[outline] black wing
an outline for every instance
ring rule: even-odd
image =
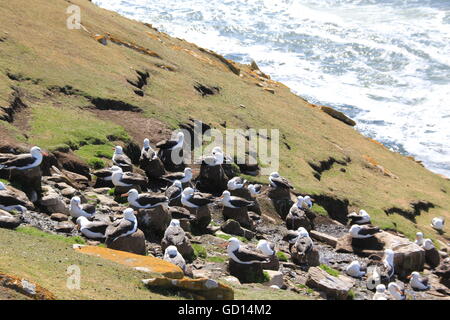
[[[106,238],[110,240],[114,240],[115,239],[123,234],[128,232],[134,228],[135,223],[125,219],[121,219],[112,225],[108,226],[105,234]]]
[[[193,204],[201,207],[209,204],[213,202],[214,200],[201,194],[194,194],[188,201]]]
[[[368,227],[364,228],[361,228],[361,231],[360,229],[359,234],[364,235],[373,235],[379,232],[381,230],[377,227]]]
[[[112,171],[108,169],[101,169],[93,172],[92,174],[100,178],[104,178],[111,177],[112,175]]]
[[[100,233],[105,234],[106,230],[109,226],[109,224],[105,222],[101,221],[95,221],[88,224],[87,227],[90,231],[96,233]]]
[[[278,187],[282,188],[286,188],[293,189],[292,185],[290,184],[288,180],[282,177],[277,177],[279,178],[271,178],[271,181]]]
[[[6,167],[24,167],[32,164],[35,162],[36,158],[32,157],[31,154],[21,154],[23,155],[18,155],[13,157],[6,161],[1,164],[5,166]]]
[[[173,186],[173,185],[166,189],[165,194],[169,199],[170,200],[178,198],[181,194],[182,192],[181,188],[176,187],[178,186]]]
[[[158,142],[156,145],[157,148],[162,149],[169,149],[177,145],[178,141],[174,140],[165,140]]]
[[[147,181],[144,177],[138,174],[127,172],[122,175],[121,181],[126,184],[137,185],[144,183]]]
[[[283,237],[283,240],[289,242],[290,242],[299,236],[299,233],[297,231],[292,230],[288,231]]]
[[[132,165],[131,161],[129,157],[123,154],[118,155],[114,156],[113,162],[118,165],[121,166],[132,166]]]
[[[237,250],[233,252],[238,259],[243,262],[249,262],[253,261],[260,262],[267,262],[268,260],[266,256],[255,252],[253,252],[242,247],[241,247]]]
[[[249,201],[245,199],[238,197],[231,197],[230,202],[233,206],[238,207],[250,206],[254,205],[254,203],[253,201]]]
[[[138,197],[137,202],[142,206],[150,205],[152,206],[158,203],[165,202],[167,202],[167,197],[163,195],[143,194],[142,194]]]
[[[180,180],[184,178],[184,173],[182,172],[177,172],[173,173],[163,176],[163,178],[172,182],[176,180]]]

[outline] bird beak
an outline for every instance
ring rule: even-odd
[[[123,193],[125,194],[121,194],[121,197],[128,197],[129,194],[127,193]]]
[[[223,243],[218,245],[218,246],[222,248],[226,248],[228,246],[229,242],[230,241],[227,241]]]
[[[114,146],[112,149],[113,150],[115,150]]]
[[[49,156],[48,153],[44,152],[42,152],[43,155],[47,157]]]
[[[410,275],[405,278],[410,279],[413,277]]]

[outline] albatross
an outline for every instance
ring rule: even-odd
[[[80,232],[86,237],[90,239],[104,239],[106,230],[110,224],[105,221],[90,221],[84,216],[79,216],[76,221],[76,222],[79,227]]]
[[[146,183],[147,179],[139,174],[130,172],[124,172],[121,168],[117,166],[113,166],[111,169],[113,170],[112,179],[114,186],[129,187],[136,185],[141,185]]]
[[[123,169],[133,168],[132,167],[132,163],[129,157],[125,154],[124,155],[123,148],[120,146],[116,146],[114,149],[114,153],[112,158],[113,164],[120,167]]]
[[[247,187],[247,189],[251,192],[249,193],[253,196],[259,195],[261,192],[261,190],[262,186],[259,184],[249,184]]]
[[[254,201],[249,201],[240,197],[232,196],[228,190],[224,190],[222,196],[222,202],[226,207],[233,208],[239,208],[246,207],[254,205]]]
[[[242,264],[266,263],[269,261],[267,257],[261,254],[252,251],[248,249],[241,246],[240,242],[237,238],[232,237],[228,241],[227,253],[230,258],[237,263]]]
[[[385,291],[386,293],[386,288],[384,284],[380,284],[376,286],[376,292],[373,297],[372,300],[388,300]]]
[[[180,221],[177,219],[172,219],[169,225],[165,231],[164,234],[162,242],[172,245],[176,246],[182,245],[185,241],[186,234],[184,230],[182,229],[180,225]]]
[[[199,208],[207,205],[214,202],[213,195],[197,192],[195,192],[193,188],[189,187],[183,190],[181,198],[181,203],[185,206],[191,208]]]
[[[354,238],[359,239],[363,239],[373,237],[376,233],[380,232],[380,228],[366,225],[360,225],[354,224],[356,225],[352,225],[349,231],[353,239]]]
[[[22,212],[26,212],[27,208],[32,209],[34,208],[34,206],[22,191],[9,187],[7,188],[3,182],[0,182],[0,209],[4,210],[9,212],[14,210]]]
[[[75,196],[71,198],[70,202],[69,211],[70,215],[74,218],[79,218],[77,217],[83,216],[87,218],[90,218],[95,214],[96,210],[95,205],[89,204],[81,204],[81,200],[79,196]]]
[[[291,245],[295,244],[298,238],[305,237],[309,237],[309,234],[307,230],[303,227],[300,227],[296,230],[290,230],[283,236],[283,240],[287,242]]]
[[[124,237],[132,234],[136,232],[137,228],[137,219],[132,208],[126,208],[123,213],[123,218],[115,221],[114,223],[107,227],[105,234],[107,244],[111,243],[120,237]]]
[[[424,241],[424,234],[421,232],[417,232],[416,234],[416,238],[414,242],[416,244],[420,246],[422,246]]]
[[[421,291],[426,290],[430,288],[428,284],[428,278],[422,277],[421,277],[419,272],[415,271],[414,272],[413,272],[406,278],[410,279],[410,284],[413,289]]]
[[[100,169],[93,172],[92,174],[98,178],[100,178],[106,181],[112,181],[112,175],[114,171],[113,172],[112,168],[102,168],[104,169]],[[118,166],[117,168],[119,168]]]
[[[132,206],[139,209],[147,209],[156,207],[161,205],[168,207],[168,198],[164,195],[155,194],[147,193],[141,193],[140,195],[136,189],[130,189],[127,193],[120,195],[123,197],[127,197],[128,203]]]
[[[176,246],[170,245],[172,246],[167,247],[164,254],[163,259],[164,260],[174,264],[180,267],[183,271],[184,272],[186,272],[186,264],[185,260],[182,255],[178,252],[178,250]]]
[[[235,190],[243,188],[245,183],[248,181],[246,180],[245,180],[240,177],[235,177],[231,179],[230,179],[227,184],[228,190]]]
[[[272,172],[269,177],[269,181],[271,186],[275,188],[292,189],[294,189],[292,185],[290,184],[288,180],[281,176],[280,176],[278,172]]]
[[[271,256],[275,254],[275,247],[273,243],[270,243],[266,240],[263,239],[259,241],[257,245],[257,249],[261,251],[264,254],[268,256]]]
[[[209,166],[213,166],[222,165],[224,162],[224,154],[221,148],[219,147],[214,147],[212,151],[211,155],[205,156],[200,159],[200,162]]]
[[[158,148],[161,150],[171,150],[178,149],[183,147],[184,140],[184,136],[183,132],[179,132],[178,134],[177,132],[176,139],[174,140],[164,140],[157,143],[156,146]]]
[[[395,282],[390,282],[388,285],[388,290],[390,294],[394,300],[405,300],[406,298],[405,294],[404,289],[401,289],[399,285]]]
[[[365,275],[366,272],[361,270],[363,269],[362,268],[360,262],[357,260],[353,261],[346,267],[346,273],[351,276],[355,278],[360,278]]]
[[[141,150],[141,158],[146,158],[150,160],[153,160],[157,158],[157,154],[156,151],[154,151],[150,144],[150,140],[147,138],[145,138],[143,142],[143,147]]]
[[[163,179],[169,182],[173,183],[177,180],[178,180],[183,184],[189,183],[193,177],[192,170],[192,169],[188,167],[186,168],[185,168],[183,172],[176,172],[168,174],[164,176],[163,175]]]
[[[432,221],[431,226],[435,229],[441,231],[443,230],[445,222],[445,219],[442,217],[436,217],[432,219]]]
[[[169,203],[181,197],[182,190],[182,184],[180,180],[175,180],[172,185],[167,188],[165,192],[166,197],[169,199]]]
[[[350,219],[352,225],[355,224],[366,224],[370,223],[370,215],[364,210],[362,209],[358,212],[360,213],[353,212],[346,216]]]
[[[5,169],[27,170],[38,166],[42,163],[43,157],[48,155],[42,152],[40,148],[35,146],[30,149],[30,153],[26,154],[15,155],[8,160],[1,163],[0,166],[0,170]]]

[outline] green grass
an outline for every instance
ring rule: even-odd
[[[297,287],[304,290],[309,294],[313,294],[315,291],[311,288],[310,288],[307,286],[303,284],[298,284]]]
[[[198,244],[192,244],[192,248],[194,249],[194,256],[199,258],[206,259],[207,257],[207,252],[205,248],[202,245]]]
[[[337,277],[341,274],[340,273],[339,271],[324,264],[322,264],[321,263],[320,268],[325,271],[332,276]]]
[[[111,159],[114,153],[113,148],[113,144],[107,143],[108,144],[92,145],[85,145],[76,150],[75,154],[86,161],[88,165],[95,169],[100,169],[105,167],[106,165],[105,159]]]
[[[281,251],[277,251],[276,254],[277,258],[278,256],[279,261],[286,262],[288,261],[288,257],[285,253]]]
[[[227,257],[212,256],[208,256],[206,259],[206,261],[216,263],[223,263],[229,260],[228,259]]]
[[[30,135],[30,143],[40,146],[51,151],[65,146],[69,147],[73,150],[77,150],[86,145],[94,145],[96,146],[86,147],[78,153],[87,160],[100,154],[105,155],[113,155],[106,152],[106,146],[110,140],[116,140],[129,141],[129,136],[122,127],[107,121],[103,121],[94,117],[90,112],[81,110],[75,110],[71,108],[63,107],[58,108],[47,105],[41,105],[32,108],[32,125]]]
[[[321,206],[317,204],[314,204],[312,208],[311,209],[313,212],[319,215],[326,216],[328,216],[328,212]]]
[[[270,276],[268,272],[266,271],[264,271],[263,274],[263,278],[262,282],[266,282],[270,281]]]
[[[50,240],[54,240],[63,242],[69,244],[86,244],[86,240],[83,238],[79,236],[65,236],[53,234],[48,233],[40,230],[34,227],[23,226],[19,226],[16,230],[17,232],[29,235],[36,237],[45,238]]]
[[[356,292],[355,294],[354,290],[350,289],[348,292],[348,298],[346,299],[350,300],[354,300],[356,296]]]

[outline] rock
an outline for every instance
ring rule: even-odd
[[[229,219],[222,224],[221,229],[224,232],[230,234],[244,237],[249,240],[251,240],[255,235],[255,233],[251,231],[241,227],[241,225],[236,221],[232,219]]]
[[[50,219],[56,221],[60,222],[65,221],[67,221],[69,217],[65,214],[61,213],[53,213],[52,215],[51,213]]]
[[[294,263],[301,265],[316,266],[320,265],[320,254],[318,250],[314,247],[304,253],[300,250],[296,242],[291,248],[291,256]],[[303,238],[296,241],[301,241],[307,238]]]
[[[279,270],[280,264],[278,257],[274,254],[275,255],[269,256],[269,262],[265,263],[262,263],[262,266],[264,270],[275,270],[275,271]]]
[[[419,246],[405,238],[383,231],[378,233],[374,237],[367,239],[352,239],[350,235],[347,234],[337,240],[336,251],[339,252],[348,252],[357,254],[363,256],[368,256],[372,254],[377,254],[382,256],[385,249],[392,249],[394,252],[394,264],[395,274],[402,278],[405,277],[414,271],[423,270],[425,259],[425,250]]]
[[[230,287],[211,279],[191,279],[186,277],[178,280],[170,279],[163,277],[146,279],[141,281],[147,286],[153,288],[155,287],[169,289],[176,289],[189,292],[199,299],[216,300],[230,300],[234,299],[234,291]]]
[[[39,200],[40,205],[42,206],[47,213],[62,213],[69,214],[69,209],[64,200],[62,196],[58,194],[55,190],[48,186],[45,186],[44,189],[43,197]]]
[[[21,220],[10,213],[6,211],[2,210],[0,210],[0,228],[13,229],[17,228],[21,223]]]
[[[64,221],[58,223],[55,228],[55,231],[63,233],[71,233],[75,227],[75,226],[72,222],[68,221]]]
[[[247,207],[235,208],[231,208],[224,206],[223,211],[223,216],[225,220],[231,219],[235,220],[243,227],[251,230],[254,228],[254,224],[253,220],[249,216]]]
[[[90,180],[90,171],[89,167],[86,162],[81,159],[72,153],[66,153],[58,151],[53,152],[53,153],[61,167],[66,170],[83,176]]]
[[[296,230],[300,227],[302,227],[309,231],[313,228],[313,224],[309,219],[304,211],[300,209],[297,205],[293,205],[290,210],[285,220],[287,229],[290,230]]]
[[[148,209],[139,209],[136,215],[138,222],[138,227],[143,230],[147,238],[151,239],[155,239],[159,242],[162,238],[166,229],[169,225],[172,218],[168,210],[162,206],[159,206],[154,208]]]
[[[119,251],[111,249],[95,246],[90,246],[74,245],[75,250],[81,253],[90,255],[105,259],[134,268],[139,268],[140,271],[155,274],[160,274],[169,278],[176,279],[180,279],[184,277],[183,271],[177,266],[164,260],[149,256],[145,256],[123,251]]]
[[[168,211],[169,209],[169,214],[171,215],[172,219],[177,219],[180,221],[180,225],[183,230],[187,232],[191,232],[191,226],[190,221],[194,220],[195,216],[190,213],[186,208],[179,206],[169,206]]]
[[[201,164],[199,177],[198,178],[197,188],[201,191],[206,192],[213,194],[220,194],[227,189],[227,183],[229,179],[226,175],[221,165],[213,166],[209,166],[205,164]]]
[[[146,251],[145,238],[144,234],[141,230],[137,229],[135,233],[127,236],[118,238],[108,244],[108,248],[142,255],[146,255]]]
[[[208,206],[202,206],[204,207],[196,208],[190,208],[186,207],[186,208],[195,218],[190,222],[191,226],[195,232],[204,232],[208,226],[211,221],[211,213]]]
[[[61,191],[61,195],[65,197],[70,199],[78,193],[78,191],[74,188],[69,186],[69,187],[62,190]]]
[[[227,276],[222,279],[222,280],[232,285],[237,286],[241,285],[241,284],[238,278],[237,278],[233,276]]]
[[[325,293],[328,298],[340,300],[347,300],[349,290],[354,286],[354,280],[344,275],[340,275],[337,277],[329,275],[328,273],[320,268],[316,267],[311,267],[308,272],[308,276],[306,282],[306,284],[308,287],[316,289]]]
[[[294,202],[291,198],[291,194],[289,189],[279,188],[274,188],[270,187],[267,193],[267,195],[271,200],[274,207],[276,211],[283,220],[287,218],[285,217],[288,215],[291,208],[294,203]]]
[[[440,263],[440,255],[437,249],[435,248],[433,248],[429,250],[425,250],[425,261],[430,267],[432,269],[436,268]]]
[[[175,234],[169,234],[165,233],[161,243],[162,252],[166,250],[166,248],[172,245],[176,247],[178,251],[188,263],[193,258],[194,252],[191,243],[189,239],[182,228],[179,228],[182,232]]]
[[[147,158],[140,158],[139,163],[139,167],[143,170],[144,170],[146,175],[149,179],[150,180],[159,178],[166,174],[166,172],[164,168],[164,165],[160,159],[158,158],[151,160]]]
[[[264,281],[264,277],[262,265],[261,263],[245,264],[240,264],[229,258],[228,269],[230,275],[234,276],[239,279],[240,283],[260,283]]]
[[[327,244],[333,247],[336,247],[337,243],[337,238],[336,238],[332,236],[315,230],[310,230],[309,233],[310,237],[316,240]]]
[[[65,171],[64,169],[60,171],[71,181],[73,186],[78,189],[84,189],[88,187],[89,185],[89,179],[86,177],[82,175],[66,170]]]
[[[269,281],[265,282],[268,286],[270,286],[274,285],[280,288],[284,285],[283,273],[279,271],[269,270],[264,270],[263,272],[267,275],[269,276]]]
[[[42,173],[39,166],[34,168],[26,170],[10,170],[10,175],[9,180],[14,182],[22,186],[22,190],[26,193],[28,198],[33,200],[36,196],[40,199],[42,192],[42,187],[41,183],[42,179]]]
[[[332,117],[350,126],[355,126],[356,124],[356,122],[348,117],[344,114],[330,107],[322,106],[321,105],[321,110],[326,113],[330,115]]]

